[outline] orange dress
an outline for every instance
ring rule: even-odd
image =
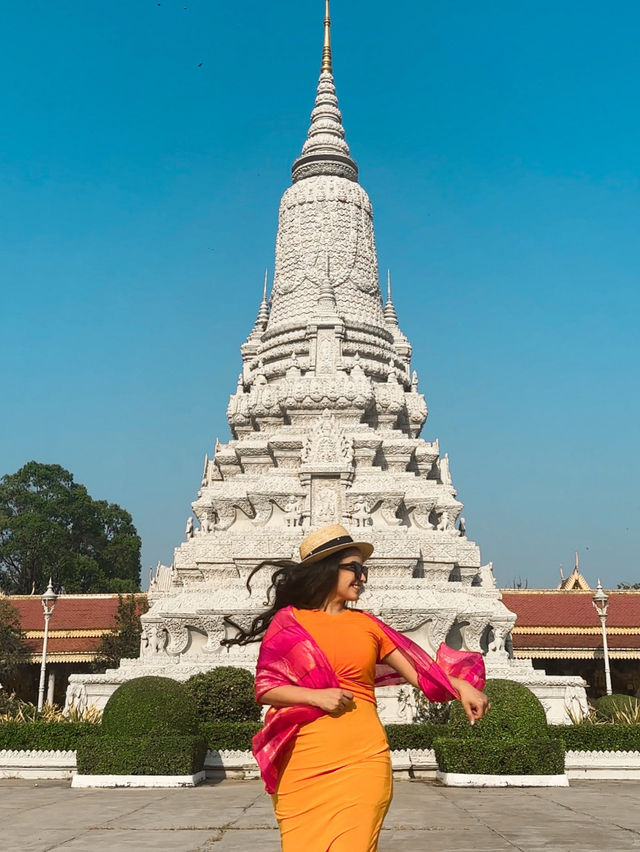
[[[283,767],[273,801],[282,839],[282,852],[376,852],[379,833],[392,797],[392,775],[388,743],[377,713],[374,691],[375,665],[396,647],[375,622],[356,611],[344,610],[334,616],[323,611],[294,609],[294,615],[323,651],[337,676],[340,686],[354,693],[353,707],[339,716],[326,715],[301,727]]]

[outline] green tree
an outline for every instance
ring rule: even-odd
[[[640,590],[640,581],[632,584],[627,582],[622,582],[617,584],[617,589],[622,590]]]
[[[23,636],[19,614],[6,598],[0,597],[0,683],[15,674],[18,666],[26,659],[28,652]]]
[[[60,466],[31,461],[15,473],[5,475],[0,481],[0,588],[10,593],[25,594],[42,591],[50,575],[57,589],[63,588],[67,593],[130,592],[138,590],[140,585],[140,541],[130,514],[116,504],[93,500],[84,486],[74,481],[72,474]]]
[[[132,593],[125,598],[120,594],[114,629],[111,633],[103,635],[97,652],[97,656],[93,666],[95,671],[101,672],[109,668],[116,668],[122,658],[135,658],[139,657],[141,629],[140,616],[150,608],[146,596],[135,597]]]

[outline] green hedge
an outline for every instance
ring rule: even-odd
[[[451,707],[448,724],[452,734],[456,733],[462,736],[508,736],[517,738],[534,739],[546,736],[547,723],[545,711],[537,697],[526,687],[516,682],[504,679],[487,680],[485,690],[492,707],[485,717],[475,722],[473,726],[468,721],[460,702],[454,702]]]
[[[524,739],[488,736],[481,738],[439,738],[434,741],[434,748],[439,769],[444,772],[457,773],[499,775],[550,775],[563,774],[565,750],[563,741],[559,739],[544,738],[523,740]]]
[[[199,725],[195,701],[184,685],[170,678],[160,677],[140,677],[122,684],[109,699],[103,712],[102,727],[105,733],[127,737],[150,734],[174,736],[179,735],[194,735],[198,733]]]
[[[595,706],[596,716],[599,720],[603,721],[616,723],[620,721],[624,722],[626,719],[619,719],[620,715],[636,717],[640,703],[639,699],[629,695],[623,694],[604,695],[596,701]]]
[[[201,730],[211,750],[239,750],[250,751],[252,737],[259,731],[262,726],[260,722],[227,722],[209,721],[201,724]]]
[[[633,726],[621,724],[581,724],[568,726],[549,726],[547,734],[563,741],[567,750],[580,751],[640,751],[640,725]]]
[[[97,725],[86,722],[8,722],[0,724],[0,750],[75,750],[82,739],[96,730]]]
[[[261,720],[262,707],[255,700],[253,675],[245,669],[225,666],[213,669],[205,673],[198,674],[188,679],[184,685],[196,703],[199,717],[202,721],[237,722],[256,722]]]
[[[437,738],[447,734],[449,729],[447,725],[436,723],[426,723],[422,724],[389,724],[384,726],[389,744],[390,750],[429,749],[433,747],[433,741]]]
[[[202,771],[207,750],[207,743],[203,736],[163,736],[160,741],[155,735],[133,737],[113,736],[106,733],[96,733],[79,741],[77,751],[77,764],[79,774],[152,775],[189,775]]]

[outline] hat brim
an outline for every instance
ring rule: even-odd
[[[351,549],[358,549],[362,556],[363,562],[367,560],[373,552],[374,548],[372,544],[368,542],[358,542],[354,541],[340,544],[309,556],[301,560],[299,564],[303,565],[312,564],[322,560],[329,556],[341,551]]]

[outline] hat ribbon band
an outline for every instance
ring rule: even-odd
[[[335,538],[318,546],[310,551],[308,556],[312,556],[329,549],[344,544],[353,543],[353,538],[348,535]]]

